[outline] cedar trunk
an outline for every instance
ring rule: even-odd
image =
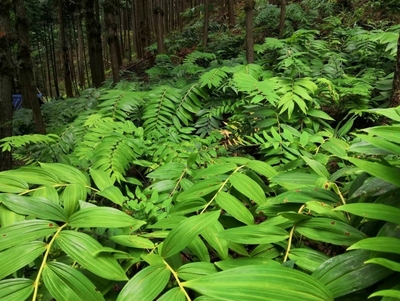
[[[246,0],[244,10],[245,8],[246,20],[246,55],[247,61],[250,65],[250,63],[254,63],[254,43],[253,22],[255,2],[254,0],[253,0]]]
[[[229,28],[233,28],[235,25],[235,19],[234,8],[234,4],[233,0],[228,0],[228,16],[229,24]]]
[[[286,0],[281,0],[281,6],[280,17],[279,34],[279,38],[282,38],[284,34],[284,25],[285,21],[286,7]]]
[[[207,46],[208,36],[209,18],[210,13],[209,8],[209,0],[205,0],[204,3],[204,21],[203,36],[203,40],[202,45],[205,49]]]
[[[390,106],[392,107],[396,107],[400,105],[400,34],[399,36],[397,46],[396,66],[395,69],[394,77],[393,81],[392,94],[390,101]]]
[[[119,61],[118,57],[120,53],[119,52],[118,42],[119,43],[117,32],[117,8],[116,6],[117,4],[115,0],[105,0],[103,6],[104,6],[105,20],[105,24],[107,32],[107,40],[110,52],[110,56],[111,64],[113,79],[114,83],[120,82],[119,65]]]
[[[158,54],[164,54],[165,52],[164,37],[163,38],[164,30],[164,26],[163,22],[164,12],[160,2],[160,0],[155,0],[154,7],[154,21],[156,30],[157,46],[157,50]]]

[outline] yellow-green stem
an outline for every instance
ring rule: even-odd
[[[182,285],[177,274],[169,264],[163,259],[163,261],[166,266],[170,271],[174,277],[180,289],[181,289],[185,296],[187,300],[187,301],[191,301],[191,299],[190,297]]]
[[[187,171],[187,168],[185,168],[179,178],[173,190],[170,194],[170,197],[173,196],[174,193],[177,189],[179,185]]]
[[[290,232],[289,236],[288,245],[283,262],[286,262],[288,258],[288,255],[290,251],[293,237],[294,234],[295,224],[294,224]],[[298,213],[301,213],[302,211],[305,207],[305,205],[302,205],[299,210]]]
[[[244,165],[242,165],[235,169],[233,173],[223,182],[221,186],[217,192],[213,197],[206,205],[200,213],[201,214],[205,212],[205,211],[211,204],[215,199],[217,196],[222,190],[225,186],[229,180],[232,175],[233,175],[242,168],[246,166]]]
[[[47,246],[47,249],[44,255],[42,263],[40,267],[34,283],[34,291],[32,301],[36,301],[39,286],[40,282],[41,275],[46,264],[48,256],[50,252],[52,245],[54,242],[56,238],[63,228],[67,226],[67,224],[64,224],[64,225],[58,228],[57,232],[56,232]]]

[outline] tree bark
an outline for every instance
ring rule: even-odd
[[[254,13],[255,1],[253,0],[246,0],[245,3],[244,10],[245,8],[246,20],[246,55],[247,61],[250,65],[250,63],[254,63],[254,42],[253,21]]]
[[[76,16],[77,31],[78,41],[77,57],[78,69],[78,80],[80,89],[84,89],[85,85],[84,58],[85,54],[84,53],[84,42],[82,24],[82,19],[83,17],[82,12],[80,6],[78,6]]]
[[[234,8],[234,4],[233,0],[228,0],[228,20],[229,28],[233,28],[235,25],[235,19]]]
[[[158,54],[165,54],[164,35],[163,29],[164,30],[163,22],[164,12],[162,7],[161,6],[160,0],[155,0],[154,13],[154,21],[156,29],[157,46],[157,50]]]
[[[284,34],[284,25],[285,21],[286,7],[286,0],[281,0],[280,20],[279,31],[279,38],[282,38]]]
[[[210,13],[209,8],[209,4],[210,6],[209,0],[205,0],[204,3],[204,21],[203,36],[203,40],[202,44],[203,48],[206,48],[207,46],[208,36],[209,18]]]
[[[399,36],[397,46],[396,66],[394,76],[392,90],[392,95],[390,101],[390,106],[392,107],[396,107],[400,105],[400,34]]]
[[[24,0],[14,0],[14,6],[16,18],[16,28],[18,36],[18,54],[20,83],[22,95],[23,103],[24,106],[32,109],[33,117],[37,132],[41,134],[46,134],[46,130],[44,124],[39,102],[38,101],[36,87],[34,78],[33,67],[31,56],[31,49],[29,37],[29,27]]]
[[[107,40],[110,52],[110,56],[111,64],[113,79],[114,83],[120,82],[119,67],[119,63],[118,59],[119,51],[118,45],[119,41],[118,39],[117,26],[118,28],[116,17],[117,19],[117,4],[115,0],[105,0],[103,5],[105,14],[105,24],[107,32]]]
[[[10,34],[11,30],[10,26],[10,12],[12,8],[12,4],[11,0],[2,0],[0,3],[0,113],[0,139],[12,136],[12,79],[13,67],[11,61],[11,55]],[[12,161],[11,152],[7,151],[0,151],[0,171],[7,170],[12,168]]]
[[[65,26],[64,13],[63,14],[64,8],[64,0],[58,0],[59,18],[59,24],[60,36],[59,40],[60,44],[60,48],[62,52],[63,69],[65,86],[66,93],[67,97],[73,97],[73,90],[72,85],[70,65],[69,56],[69,51],[68,46],[66,40]]]
[[[96,0],[85,0],[85,13],[86,31],[88,43],[89,53],[89,62],[91,73],[92,78],[92,82],[95,87],[100,87],[105,79],[103,60],[102,46],[101,35],[101,27],[98,14],[94,7]]]

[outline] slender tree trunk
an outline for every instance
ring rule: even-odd
[[[64,12],[64,0],[58,0],[59,18],[59,24],[60,36],[59,40],[60,44],[60,48],[62,52],[62,58],[63,68],[65,87],[67,97],[73,97],[73,90],[72,85],[70,65],[69,56],[69,51],[68,46],[66,40],[65,24],[64,15],[63,10]]]
[[[105,14],[105,25],[107,32],[107,40],[110,52],[110,57],[113,77],[114,84],[120,81],[118,54],[119,56],[118,45],[117,20],[117,4],[115,0],[105,0],[103,5]]]
[[[400,34],[398,40],[397,49],[396,64],[393,82],[392,93],[392,95],[390,101],[390,106],[392,107],[396,107],[400,105]]]
[[[245,3],[245,8],[244,6],[246,17],[246,55],[247,61],[250,65],[250,63],[254,63],[254,43],[253,22],[255,2],[254,0],[246,0]]]
[[[12,81],[13,67],[11,61],[11,54],[10,35],[11,31],[10,24],[10,12],[12,8],[12,4],[11,0],[2,0],[0,3],[0,113],[0,139],[12,136]],[[12,159],[11,152],[7,151],[0,151],[0,171],[7,170],[12,168]]]
[[[154,13],[154,21],[156,29],[157,45],[157,50],[158,54],[164,54],[165,52],[164,38],[163,35],[164,34],[163,29],[163,22],[164,12],[161,6],[160,0],[155,0]]]
[[[97,7],[98,2],[95,0],[85,0],[85,12],[86,30],[88,43],[89,53],[89,61],[92,78],[92,82],[95,87],[100,87],[105,79],[103,60],[102,48],[101,33],[101,25],[100,25],[98,9],[95,9],[95,5]]]
[[[46,131],[41,113],[40,105],[38,101],[36,87],[34,78],[33,67],[31,56],[31,50],[29,38],[29,32],[28,21],[25,8],[25,4],[23,0],[15,0],[14,5],[16,17],[16,27],[18,35],[18,52],[20,81],[23,103],[27,107],[32,109],[35,126],[38,133],[42,134],[46,134]]]
[[[77,31],[78,41],[77,57],[78,67],[78,80],[80,89],[83,89],[85,86],[84,59],[84,43],[82,25],[82,18],[83,18],[81,10],[79,6],[76,16]]]
[[[60,93],[58,81],[57,64],[55,48],[54,34],[53,27],[50,23],[50,36],[52,60],[53,82],[54,81],[56,96],[58,98],[60,97]]]
[[[47,84],[48,90],[50,94],[50,97],[53,98],[53,94],[51,80],[51,48],[49,45],[51,42],[48,41],[48,38],[47,29],[45,25],[43,27],[44,36],[44,40],[46,57],[46,67],[47,71],[46,72]]]
[[[228,0],[228,16],[229,28],[233,28],[235,25],[235,19],[234,8],[234,4],[233,0]]]
[[[279,38],[282,38],[284,34],[285,15],[286,13],[286,0],[281,0],[280,20],[279,31]]]
[[[203,37],[202,45],[205,49],[207,46],[208,35],[209,19],[210,12],[209,9],[209,0],[205,0],[204,3],[204,20]]]

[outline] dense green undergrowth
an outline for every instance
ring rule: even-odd
[[[268,38],[256,47],[257,63],[248,65],[240,58],[228,60],[212,53],[192,52],[179,65],[167,55],[158,56],[155,67],[147,71],[150,79],[148,83],[122,82],[115,86],[107,82],[102,88],[85,90],[79,98],[51,102],[42,107],[49,135],[19,135],[1,140],[2,149],[13,149],[15,158],[26,166],[0,173],[0,300],[7,300],[150,300],[170,301],[199,300],[285,300],[371,300],[396,301],[399,295],[400,250],[399,155],[400,109],[386,109],[390,91],[398,29],[368,31],[357,28],[333,30],[328,39],[319,39],[320,31],[300,29],[284,40]],[[17,134],[28,133],[31,125],[23,121],[29,111],[19,111],[16,117]]]

